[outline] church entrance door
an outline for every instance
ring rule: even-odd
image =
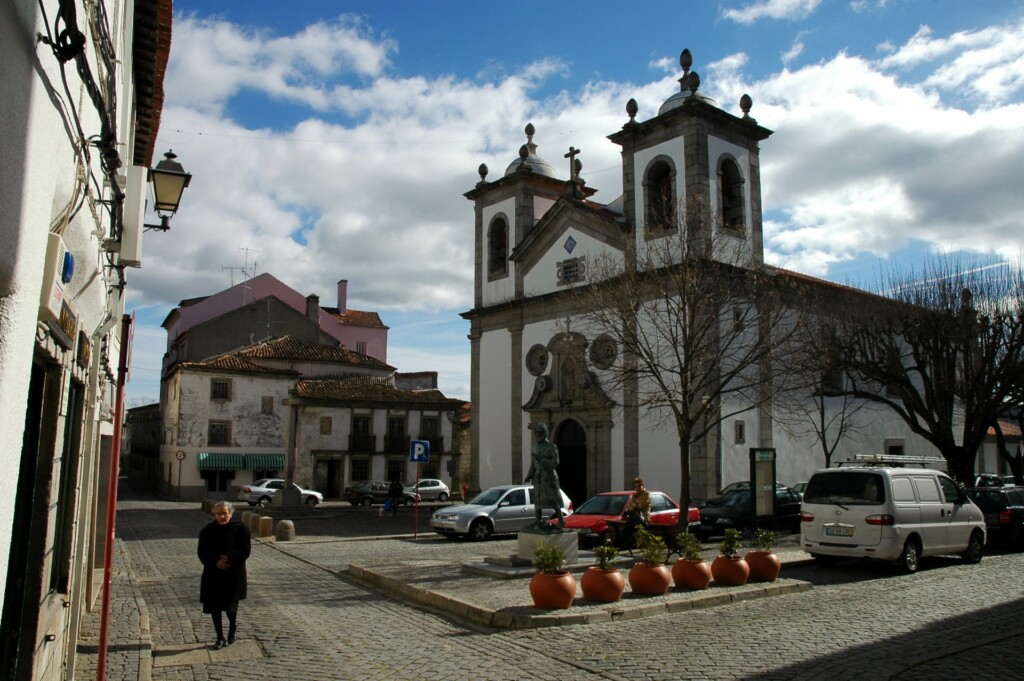
[[[582,426],[577,421],[569,419],[559,425],[553,441],[557,445],[559,452],[559,465],[558,472],[561,488],[570,498],[576,509],[588,498],[587,483],[587,451],[586,434]]]

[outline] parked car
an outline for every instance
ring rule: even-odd
[[[485,490],[465,504],[439,509],[431,517],[431,527],[438,533],[449,538],[464,536],[475,541],[485,540],[492,535],[517,532],[535,521],[534,494],[533,485],[502,485]],[[563,515],[568,516],[572,513],[572,505],[567,495],[560,489]],[[541,517],[555,516],[555,509],[544,508]]]
[[[354,506],[369,506],[373,504],[384,504],[389,498],[389,489],[390,483],[382,481],[362,481],[348,485],[344,492],[344,499]],[[403,489],[402,504],[407,505],[413,504],[418,500],[416,493],[411,493]]]
[[[404,491],[409,494],[419,494],[421,501],[438,501],[442,502],[447,501],[450,496],[450,492],[449,488],[443,481],[436,479],[422,479],[413,486],[404,487]]]
[[[751,507],[751,492],[749,486],[727,492],[717,503],[710,503],[700,508],[700,526],[696,533],[702,541],[714,536],[723,535],[726,529],[736,529],[742,532],[747,532],[753,529],[753,521]],[[788,487],[775,487],[775,526],[780,529],[791,529],[798,532],[800,525],[800,495]]]
[[[988,538],[988,544],[999,545],[1024,551],[1024,488],[1004,486],[999,488],[988,487],[967,489],[967,494],[985,515]]]
[[[967,564],[981,561],[986,537],[986,523],[983,513],[964,491],[946,474],[938,470],[894,467],[846,467],[820,470],[809,479],[801,507],[801,547],[808,553],[829,562],[839,557],[861,557],[893,561],[906,573],[916,572],[922,556],[959,554]]]
[[[581,544],[594,545],[603,543],[608,537],[608,521],[625,520],[626,505],[635,493],[631,490],[599,493],[587,500],[566,519],[566,528],[578,531]],[[651,491],[651,524],[677,525],[679,521],[680,507],[676,501],[663,492]],[[691,506],[688,512],[688,524],[695,530],[699,525],[699,510]]]
[[[717,495],[706,500],[701,506],[714,505],[719,505],[726,494],[735,491],[749,489],[750,481],[737,481],[727,485],[720,490]],[[781,482],[776,481],[776,488],[786,488]]]
[[[974,482],[974,487],[978,488],[987,487],[1000,487],[1004,485],[1004,481],[1001,476],[990,473],[981,473],[976,476]]]
[[[806,489],[807,481],[802,481],[792,485],[791,489],[796,492],[802,497],[805,487]]]
[[[1004,475],[1000,476],[1002,481],[1004,485],[1014,486],[1017,484],[1014,477],[1011,473],[1010,475]]]
[[[267,507],[271,502],[278,490],[285,489],[285,479],[274,479],[261,479],[240,488],[236,496],[237,500],[246,502],[251,506]],[[293,483],[293,487],[300,492],[302,503],[313,506],[317,505],[323,501],[323,495],[316,491],[303,488],[297,484]]]

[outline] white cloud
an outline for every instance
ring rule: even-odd
[[[167,234],[146,233],[142,270],[129,272],[130,305],[173,306],[181,299],[214,293],[230,285],[232,267],[243,265],[246,247],[260,269],[332,306],[337,279],[348,278],[350,306],[383,314],[425,310],[450,318],[473,305],[473,205],[461,195],[478,183],[477,166],[486,162],[492,181],[515,159],[528,121],[536,125],[538,152],[566,179],[568,146],[582,149],[583,175],[598,201],[610,202],[621,193],[621,151],[605,137],[626,123],[625,102],[635,97],[641,121],[653,118],[662,102],[678,90],[678,57],[651,58],[652,80],[638,83],[596,82],[541,98],[538,93],[566,74],[567,64],[550,58],[512,70],[490,64],[476,79],[395,75],[388,66],[399,46],[345,17],[287,36],[272,36],[216,22],[177,18],[159,149],[171,147],[194,178]],[[1019,256],[1024,203],[1019,195],[1020,159],[1024,157],[1024,104],[1020,104],[1021,23],[941,37],[926,29],[876,60],[844,53],[794,68],[798,36],[782,71],[753,79],[745,52],[728,54],[704,67],[704,93],[735,114],[742,93],[754,97],[753,117],[776,133],[760,144],[766,252],[773,263],[822,276],[866,253],[884,256],[914,241]],[[231,120],[225,112],[248,90],[287,101],[304,116],[298,123],[253,129]],[[401,371],[440,370],[442,385],[462,385],[468,348],[459,346],[460,357],[429,355],[408,342],[396,342],[391,360]],[[814,11],[817,2],[750,4],[764,12]]]
[[[727,9],[722,12],[722,17],[743,24],[751,24],[762,19],[791,20],[805,18],[814,12],[822,0],[762,0],[737,9]]]

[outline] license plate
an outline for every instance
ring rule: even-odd
[[[850,527],[834,527],[826,526],[823,533],[827,536],[835,536],[852,537],[854,534],[854,528]]]

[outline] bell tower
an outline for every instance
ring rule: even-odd
[[[710,220],[717,231],[747,246],[755,262],[763,262],[763,237],[758,143],[773,133],[761,126],[749,115],[753,100],[746,94],[740,100],[741,117],[720,109],[714,101],[698,92],[701,82],[699,74],[691,69],[693,59],[689,50],[684,49],[680,56],[680,90],[664,102],[655,117],[642,122],[637,121],[638,105],[632,98],[627,104],[628,122],[608,139],[622,147],[624,214],[639,243],[682,228],[686,220],[698,215]]]

